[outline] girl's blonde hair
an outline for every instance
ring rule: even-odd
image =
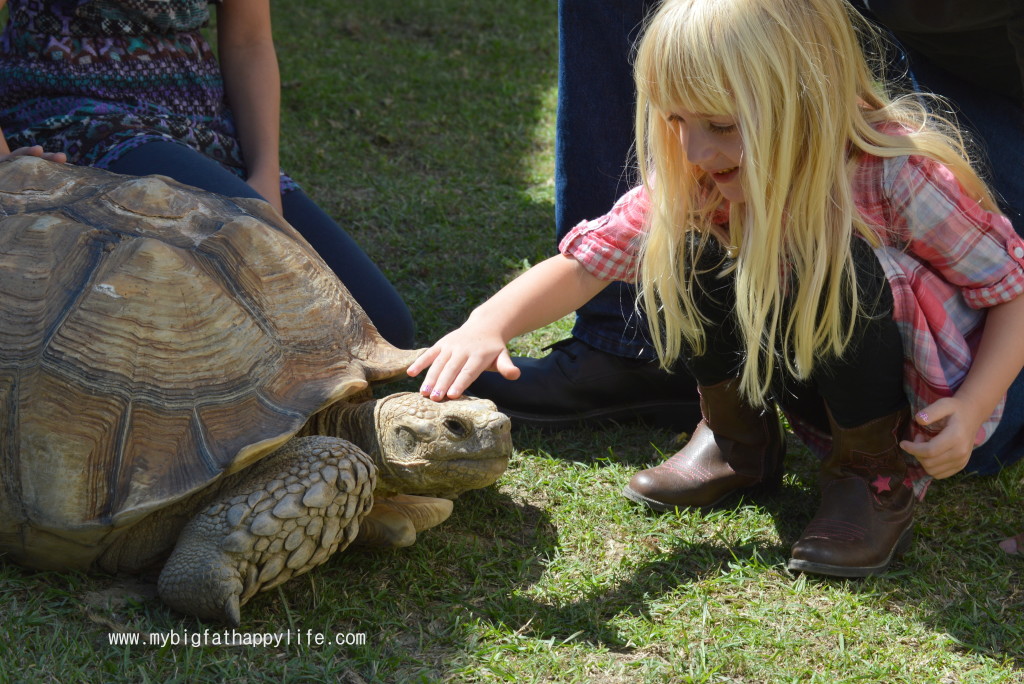
[[[647,27],[636,57],[638,163],[652,208],[640,258],[641,301],[648,312],[658,356],[665,368],[680,354],[682,339],[699,355],[705,350],[704,323],[695,302],[697,263],[709,240],[716,239],[735,253],[736,316],[746,353],[740,377],[741,392],[754,404],[763,404],[778,365],[800,380],[808,378],[817,358],[841,355],[849,344],[860,307],[851,256],[851,238],[856,232],[877,246],[878,238],[857,212],[851,192],[851,174],[861,154],[880,156],[924,155],[947,165],[984,208],[995,209],[991,194],[970,165],[964,142],[954,125],[927,110],[917,94],[890,98],[884,81],[868,66],[860,40],[881,42],[878,35],[845,0],[666,0]],[[734,117],[742,143],[741,179],[745,202],[731,206],[727,232],[716,226],[711,218],[724,199],[701,170],[688,162],[671,114],[681,111]],[[900,130],[880,125],[892,121]]]

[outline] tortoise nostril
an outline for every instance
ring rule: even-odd
[[[463,422],[454,418],[449,418],[444,421],[445,428],[455,437],[460,439],[466,437],[470,432],[468,426]]]

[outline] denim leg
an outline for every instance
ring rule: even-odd
[[[632,72],[632,51],[647,11],[657,3],[651,0],[559,0],[559,79],[556,140],[555,186],[556,235],[559,240],[581,221],[602,216],[631,185],[631,152],[634,140],[635,95]],[[602,351],[623,357],[654,359],[646,318],[635,306],[635,287],[615,282],[578,310],[573,336]]]
[[[344,230],[301,190],[295,190],[282,195],[284,218],[299,231],[342,281],[355,299],[362,307],[383,337],[392,344],[401,348],[414,348],[414,322],[410,311],[398,292],[377,266],[348,233]]]
[[[163,175],[188,185],[229,197],[242,197],[264,199],[241,178],[210,158],[180,143],[160,140],[156,140],[134,148],[109,165],[109,170],[121,174],[142,176],[153,174]]]
[[[1024,31],[1024,12],[1012,2],[1004,0],[979,0],[971,3],[963,2],[963,12],[955,1],[907,3],[901,0],[855,0],[855,5],[866,15],[894,33],[893,37],[904,53],[916,87],[946,97],[956,106],[958,120],[979,142],[987,162],[987,179],[997,193],[1001,207],[1008,215],[1018,233],[1024,234],[1024,166],[1021,162],[1021,151],[1024,147],[1024,107],[1019,99],[1021,88],[1021,62],[1008,38],[1008,33]]]
[[[1024,60],[1020,42],[1024,35],[1024,5],[1018,0],[862,0],[857,3],[862,11],[896,35],[903,46],[946,73],[956,75],[976,88],[993,91],[1024,105],[1024,88],[1022,83]]]
[[[384,275],[348,234],[299,189],[284,194],[282,198],[284,217],[311,245],[346,286],[387,340],[399,347],[410,348],[414,346],[412,317],[404,302]],[[182,144],[166,141],[155,141],[131,150],[110,165],[110,171],[132,175],[162,174],[186,184],[226,196],[262,199],[258,193],[242,179],[213,160]]]

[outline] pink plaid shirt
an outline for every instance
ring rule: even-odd
[[[967,374],[984,325],[984,308],[1014,299],[1024,291],[1024,241],[1014,231],[1007,217],[981,209],[964,191],[947,167],[922,156],[883,158],[865,156],[853,176],[853,193],[857,208],[883,243],[874,250],[887,276],[894,299],[894,318],[902,335],[904,358],[904,387],[914,413],[942,397],[951,396]],[[560,252],[578,259],[589,272],[601,279],[636,282],[639,245],[649,207],[649,198],[641,185],[623,196],[606,216],[579,224],[559,243]],[[817,432],[800,429],[800,435],[814,451],[826,452],[831,438]],[[976,436],[976,446],[988,440],[1002,416],[1003,400]],[[912,436],[923,429],[913,423]]]

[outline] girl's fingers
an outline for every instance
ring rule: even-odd
[[[950,417],[956,411],[956,404],[948,398],[943,398],[927,406],[916,413],[914,417],[915,422],[922,426],[933,426],[941,421]]]
[[[916,441],[902,440],[899,444],[900,448],[916,458],[929,474],[933,475],[931,464],[935,463],[947,450],[940,432],[940,434],[927,441]]]
[[[467,344],[460,338],[449,339],[451,334],[420,354],[407,369],[408,376],[416,376],[426,370],[419,392],[424,396],[439,402],[446,398],[454,399],[461,396],[483,371],[496,367],[506,377],[516,379],[520,370],[514,366],[506,348],[487,341],[481,343],[474,338]]]
[[[925,469],[929,474],[936,479],[945,479],[957,473],[961,468],[957,467],[954,462],[944,462],[935,466],[931,470]]]
[[[420,374],[423,370],[429,366],[438,355],[439,351],[436,347],[431,347],[420,354],[408,368],[407,373],[410,377],[414,377]]]
[[[434,359],[427,371],[420,389],[422,395],[434,398],[435,389],[439,381],[443,369],[449,361],[450,354],[442,350],[438,354]]]
[[[505,379],[512,380],[516,380],[520,375],[521,371],[512,361],[512,360],[507,348],[501,351],[498,356],[495,363],[495,368]]]
[[[913,456],[919,460],[926,459],[933,455],[936,449],[936,445],[931,442],[925,441],[917,441],[901,440],[899,444],[900,448]]]
[[[942,440],[940,435],[930,442],[913,442],[903,441],[899,444],[902,449],[916,458],[927,473],[937,479],[944,479],[961,471],[969,458],[969,452],[965,455],[962,449],[957,447],[955,442],[947,444],[950,440]]]
[[[479,364],[474,364],[468,361],[458,373],[458,374],[447,391],[447,397],[451,399],[456,399],[460,397],[479,376],[485,369],[479,367]]]
[[[451,398],[457,398],[467,391],[475,380],[483,373],[490,370],[497,370],[505,379],[516,380],[520,374],[520,369],[513,364],[507,348],[502,348],[495,359],[488,356],[475,356],[468,359],[449,389],[447,396]]]
[[[27,156],[34,156],[58,163],[64,163],[67,159],[66,154],[62,152],[45,152],[42,146],[36,145],[34,146],[24,147],[18,148],[6,155],[0,155],[0,158]]]
[[[13,151],[12,156],[34,156],[41,157],[45,155],[44,149],[39,145],[25,147],[19,148]]]
[[[470,358],[463,354],[457,354],[449,357],[434,380],[429,396],[432,400],[440,401],[446,398],[457,398],[460,394],[457,389],[452,392],[452,387],[460,375],[470,362]],[[432,369],[437,367],[437,363]]]

